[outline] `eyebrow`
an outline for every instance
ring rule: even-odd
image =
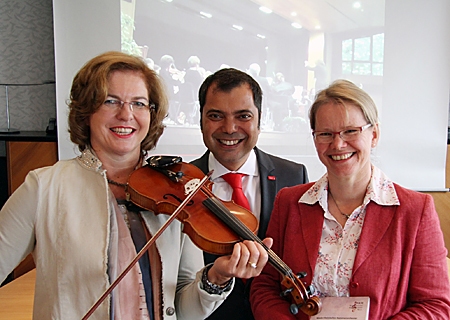
[[[233,112],[232,115],[236,115],[244,113],[249,113],[254,114],[251,110],[247,109],[242,109]],[[215,109],[211,109],[206,112],[207,114],[212,112],[217,113],[225,114],[226,112],[226,111]]]
[[[136,96],[131,99],[132,101],[141,100],[147,100],[145,101],[149,102],[149,99],[145,97]],[[107,96],[108,97],[114,98],[122,101],[122,97],[121,99],[119,96],[112,94],[108,93]]]

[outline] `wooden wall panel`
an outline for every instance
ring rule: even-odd
[[[444,240],[447,248],[450,252],[450,192],[426,192],[433,197],[438,215],[439,215],[441,227],[444,235]],[[450,188],[450,146],[447,146],[446,174],[446,188]],[[450,254],[447,255],[450,257]]]
[[[444,240],[447,248],[450,252],[450,192],[430,192],[434,200],[435,204],[440,220],[441,228],[443,232],[444,236]],[[450,257],[450,254],[447,255]]]
[[[7,166],[8,176],[8,194],[11,195],[23,182],[26,176],[29,171],[41,167],[53,165],[58,160],[57,143],[55,142],[35,142],[13,141],[7,141],[6,144]]]

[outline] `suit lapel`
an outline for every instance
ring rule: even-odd
[[[272,161],[266,154],[262,153],[259,149],[255,147],[254,149],[256,154],[260,178],[261,198],[261,203],[260,220],[258,234],[259,238],[264,238],[267,228],[273,205],[275,198],[277,188],[277,184],[276,177],[271,175],[275,168]]]
[[[201,170],[202,170],[204,174],[207,174],[209,171],[209,166],[208,162],[209,156],[209,150],[203,154],[201,158],[198,158],[190,163],[196,166]]]
[[[321,232],[324,220],[324,214],[321,206],[317,203],[314,205],[310,205],[302,203],[298,203],[299,209],[299,217],[301,225],[302,236],[306,249],[309,263],[312,271],[315,270],[315,266],[317,261],[321,237]]]
[[[397,206],[379,206],[372,202],[367,205],[363,226],[353,268],[353,275],[375,249],[385,234],[394,217]]]

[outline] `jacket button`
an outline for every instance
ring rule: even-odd
[[[166,315],[171,316],[175,314],[175,309],[172,307],[168,307],[166,310]]]
[[[359,283],[355,282],[351,282],[350,287],[353,288],[357,288],[359,285]]]

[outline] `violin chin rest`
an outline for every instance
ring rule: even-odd
[[[147,161],[150,166],[156,168],[162,168],[166,167],[182,162],[182,157],[178,156],[162,155],[155,155],[148,158]]]

